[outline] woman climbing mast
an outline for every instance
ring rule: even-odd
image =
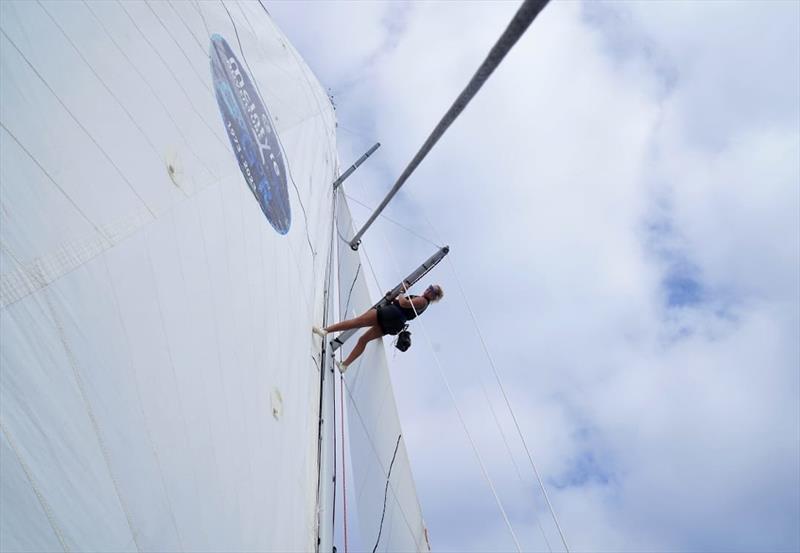
[[[412,320],[426,309],[430,303],[439,301],[443,296],[443,291],[440,285],[430,285],[421,296],[412,295],[408,296],[400,295],[392,298],[388,292],[386,296],[388,304],[373,308],[358,317],[340,322],[321,329],[313,326],[312,331],[324,338],[330,332],[334,332],[366,327],[370,329],[362,335],[344,362],[337,361],[340,370],[343,374],[350,364],[362,354],[368,342],[382,337],[387,334],[396,335],[402,330],[408,320]],[[407,282],[403,286],[407,291]]]

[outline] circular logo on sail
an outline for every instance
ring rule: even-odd
[[[244,179],[259,203],[267,219],[274,229],[281,234],[287,234],[291,225],[291,214],[284,159],[268,111],[250,77],[223,37],[214,33],[211,39],[210,53],[212,74],[218,104],[225,125],[226,131]]]

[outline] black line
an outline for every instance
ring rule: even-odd
[[[350,303],[351,295],[358,277],[361,269],[361,263],[358,263],[357,270],[352,283],[349,290],[345,306],[344,313],[340,315],[346,319]]]
[[[260,5],[269,18],[271,19],[271,15],[268,10],[264,5],[261,0],[258,0],[259,5]]]
[[[394,462],[396,458],[397,453],[402,435],[403,434],[399,434],[397,440],[396,445],[392,459],[387,476],[384,497],[383,510],[379,530],[378,536],[374,547],[371,553],[375,553],[379,544],[380,539],[385,516],[387,498],[388,494],[389,481]]]
[[[365,423],[349,385],[346,379],[342,380],[349,399],[348,406],[352,405],[355,412],[371,448],[377,462],[382,471],[384,470],[381,459],[374,442]],[[416,544],[417,540],[415,531],[412,529],[402,505],[397,498],[396,493],[392,490],[398,508],[408,530],[410,535],[413,537]],[[387,475],[387,483],[388,481],[388,473]],[[334,339],[336,342],[338,339]]]

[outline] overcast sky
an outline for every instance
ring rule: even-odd
[[[385,213],[435,242],[451,244],[450,261],[430,276],[445,288],[446,299],[426,313],[423,321],[525,550],[548,550],[535,518],[539,517],[554,551],[560,545],[454,278],[462,280],[573,551],[761,552],[800,551],[800,101],[800,3],[796,2],[556,2],[547,7]],[[344,168],[377,140],[384,145],[346,184],[347,194],[372,206],[379,201],[474,72],[519,5],[515,2],[458,3],[272,2],[267,8],[335,99],[340,158]],[[414,323],[414,347],[404,355],[388,349],[404,433],[432,545],[438,551],[510,551],[514,546],[457,420],[420,324]],[[435,250],[434,246],[382,219],[363,239],[383,290]],[[497,413],[523,477],[520,481],[489,410],[482,385]],[[369,211],[353,204],[354,217],[363,222]]]

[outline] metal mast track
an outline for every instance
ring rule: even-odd
[[[360,244],[360,239],[429,152],[476,94],[513,46],[525,32],[535,18],[547,4],[549,0],[525,0],[504,32],[495,44],[486,58],[468,84],[434,129],[421,148],[408,165],[376,210],[354,236],[350,243],[350,247],[355,250]]]

